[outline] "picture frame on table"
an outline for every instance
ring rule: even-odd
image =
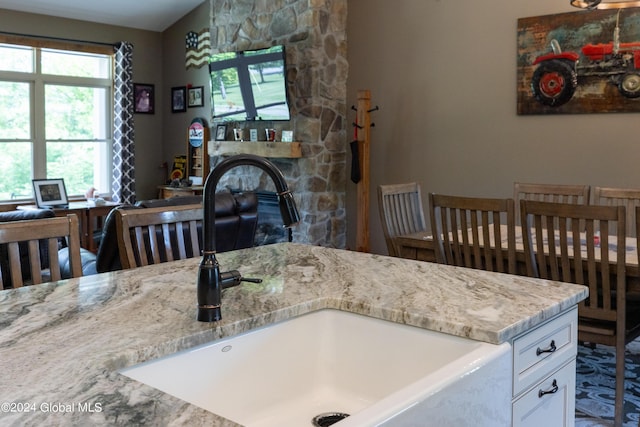
[[[188,88],[188,108],[200,107],[204,107],[204,86],[200,86],[196,87],[192,87]]]
[[[183,112],[187,112],[186,100],[187,96],[186,95],[186,89],[185,85],[180,87],[173,87],[171,90],[171,107],[172,113]]]
[[[64,179],[60,178],[55,179],[33,179],[32,181],[34,192],[34,197],[38,208],[64,208],[68,207],[68,199]]]
[[[226,125],[224,124],[218,124],[216,128],[216,132],[215,139],[217,141],[222,141],[226,140]]]
[[[155,110],[155,90],[153,84],[147,84],[133,83],[134,103],[134,113],[145,114],[154,114]]]

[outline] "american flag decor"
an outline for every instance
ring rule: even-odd
[[[210,55],[210,33],[208,29],[203,29],[198,33],[194,31],[188,32],[185,38],[186,46],[186,68],[199,68],[206,64]]]

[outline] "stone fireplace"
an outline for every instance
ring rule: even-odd
[[[282,171],[293,194],[301,214],[301,222],[293,229],[292,240],[296,242],[339,248],[346,248],[346,217],[345,208],[346,186],[346,84],[348,69],[346,54],[346,24],[347,0],[211,0],[211,44],[213,53],[263,48],[278,44],[285,45],[287,61],[287,86],[292,120],[288,121],[234,123],[233,126],[258,128],[258,135],[264,135],[264,128],[275,128],[278,136],[282,130],[293,130],[295,140],[302,143],[302,158],[271,159]],[[232,189],[275,191],[269,178],[253,167],[239,167],[228,172],[222,179],[220,185]],[[211,156],[212,168],[221,160],[222,156]]]

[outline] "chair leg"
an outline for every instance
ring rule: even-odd
[[[622,427],[624,416],[624,403],[625,381],[625,349],[624,344],[621,346],[617,346],[616,351],[616,375],[615,388],[614,427]]]

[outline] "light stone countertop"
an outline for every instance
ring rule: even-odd
[[[587,296],[587,289],[581,286],[341,250],[290,243],[282,243],[218,254],[222,272],[236,268],[246,277],[259,277],[265,280],[260,284],[248,283],[223,291],[222,321],[211,324],[196,322],[196,280],[199,258],[0,292],[0,411],[0,425],[183,425],[232,426],[236,424],[119,374],[120,369],[197,345],[322,308],[335,308],[497,344],[507,341],[579,302]]]

